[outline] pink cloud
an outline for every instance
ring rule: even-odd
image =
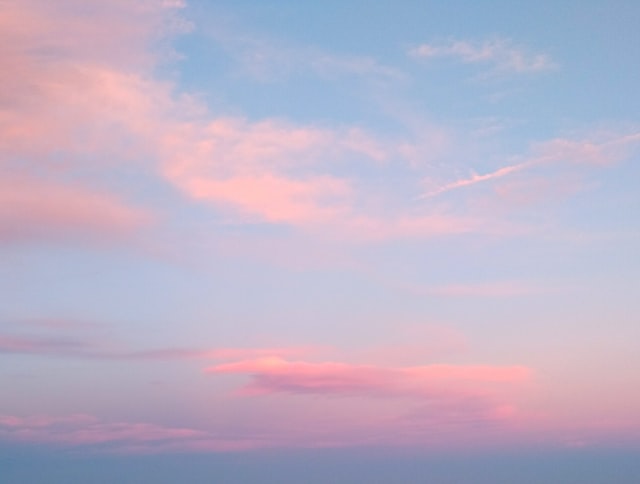
[[[193,199],[203,200],[223,209],[260,221],[306,226],[327,223],[344,216],[350,211],[353,193],[350,181],[330,174],[326,166],[323,175],[318,165],[329,165],[329,160],[342,159],[350,153],[359,156],[382,158],[387,156],[376,143],[359,130],[342,132],[326,129],[294,126],[274,120],[251,123],[241,119],[221,118],[207,124],[187,126],[169,133],[164,140],[162,156],[165,160],[164,175]]]
[[[4,177],[0,182],[0,242],[16,242],[46,240],[65,240],[71,238],[88,238],[97,242],[115,238],[128,234],[150,222],[151,218],[149,213],[141,209],[131,208],[112,195],[96,193],[75,185],[64,185],[26,177],[14,178]]]
[[[190,29],[188,25],[173,13],[182,6],[177,3],[173,5],[161,0],[141,0],[133,4],[126,0],[114,0],[107,3],[93,0],[60,0],[54,5],[43,0],[10,0],[3,2],[3,16],[0,20],[1,32],[13,40],[13,44],[3,45],[3,57],[19,53],[22,60],[26,59],[28,53],[45,62],[57,62],[67,59],[118,64],[131,67],[149,64],[154,61],[151,47],[162,37]],[[50,48],[45,51],[35,49],[45,44]],[[163,53],[156,51],[156,56]]]
[[[10,2],[0,50],[0,80],[12,88],[7,110],[0,114],[0,164],[12,171],[20,158],[21,174],[27,184],[46,179],[55,195],[51,207],[59,206],[45,234],[20,228],[21,221],[7,221],[12,237],[47,237],[51,232],[84,235],[88,233],[125,233],[143,224],[145,214],[121,201],[129,197],[116,194],[93,195],[86,205],[94,209],[109,228],[92,226],[90,218],[77,207],[73,213],[67,200],[121,172],[133,172],[149,182],[168,181],[188,200],[205,204],[225,219],[241,223],[285,224],[317,237],[356,241],[378,241],[399,238],[423,238],[443,235],[501,231],[493,217],[462,214],[442,205],[415,207],[414,186],[407,182],[406,193],[389,193],[345,166],[374,170],[395,163],[407,170],[416,168],[416,160],[430,151],[442,152],[442,129],[432,129],[438,135],[399,140],[369,132],[357,126],[335,127],[300,125],[277,119],[253,120],[216,115],[190,95],[177,93],[172,83],[154,79],[153,68],[173,53],[163,40],[190,27],[169,6],[180,6],[180,2],[145,1],[134,5],[126,1],[85,3],[75,0],[64,0],[54,9],[45,2]],[[535,68],[537,60],[503,40],[479,44],[459,42],[452,46],[422,48],[420,55],[455,55],[476,63],[482,60],[505,63],[516,69]],[[555,153],[447,183],[420,197],[427,198],[457,189],[496,180],[567,153],[575,157],[575,147],[555,145]],[[24,227],[36,227],[42,206],[26,212]],[[69,173],[77,174],[78,186],[65,198]],[[361,67],[364,71],[373,67],[364,62]]]
[[[521,387],[531,380],[531,370],[516,366],[506,367],[479,365],[431,365],[392,367],[330,362],[291,361],[287,358],[304,357],[319,351],[326,354],[327,350],[312,347],[224,348],[205,350],[171,348],[147,351],[109,351],[83,343],[75,346],[58,340],[29,337],[2,337],[0,344],[19,352],[56,354],[87,358],[109,358],[151,360],[215,359],[229,361],[212,366],[207,372],[218,374],[251,374],[252,382],[244,389],[251,394],[269,394],[269,399],[243,398],[243,394],[221,396],[215,400],[215,413],[205,417],[206,423],[190,428],[131,422],[105,421],[86,415],[59,417],[37,416],[26,417],[0,416],[0,440],[68,447],[81,447],[97,451],[134,453],[183,452],[212,452],[270,447],[335,447],[357,445],[441,445],[445,442],[464,442],[472,428],[475,435],[497,429],[504,434],[521,417],[514,400]],[[302,406],[290,394],[330,398],[312,398]]]
[[[195,179],[187,184],[187,189],[194,198],[209,200],[236,207],[243,213],[260,217],[265,221],[309,224],[329,220],[340,211],[340,200],[349,195],[348,185],[343,180],[329,177],[315,177],[305,180],[294,180],[265,173],[254,177],[236,177],[224,180],[208,179]]]
[[[87,227],[92,221],[82,210],[96,209],[95,226],[99,219],[116,230],[135,224],[136,209],[127,211],[117,196],[92,196],[72,210],[70,200],[83,190],[77,186],[70,193],[62,181],[71,173],[83,173],[79,181],[88,188],[120,169],[150,177],[163,176],[191,199],[204,201],[216,210],[240,221],[287,224],[319,232],[348,228],[358,215],[353,202],[359,196],[349,179],[333,174],[331,168],[351,159],[366,159],[380,164],[399,152],[398,147],[372,136],[357,127],[335,129],[299,126],[273,119],[252,122],[239,118],[216,117],[187,95],[174,93],[172,85],[154,79],[149,73],[161,56],[171,52],[168,48],[157,50],[158,38],[187,27],[160,2],[149,1],[134,5],[124,2],[98,3],[80,6],[76,0],[65,0],[53,10],[44,2],[11,2],[9,8],[11,19],[3,33],[6,49],[0,53],[5,84],[14,87],[9,108],[0,115],[0,163],[13,170],[14,159],[22,159],[20,169],[24,184],[43,184],[33,172],[44,173],[52,198],[48,217],[41,206],[26,211],[25,220],[12,220],[9,229],[16,239],[29,236],[34,239],[54,230],[71,236],[77,226]],[[385,236],[389,236],[399,224],[380,219],[373,223],[386,226]],[[47,233],[31,232],[24,227],[51,227]],[[421,225],[421,221],[402,221],[400,225]],[[401,228],[401,233],[414,233],[416,228]]]
[[[25,0],[4,2],[0,30],[0,79],[8,108],[0,114],[0,150],[6,155],[29,155],[46,156],[57,150],[95,154],[96,146],[112,154],[112,144],[121,145],[123,133],[116,130],[118,124],[140,124],[140,119],[149,115],[151,106],[166,104],[157,93],[166,86],[145,78],[145,74],[157,61],[164,50],[150,47],[157,45],[159,35],[166,36],[176,21],[170,9],[164,8],[159,1],[148,0],[134,3],[118,0],[109,3],[91,1],[63,0],[54,4],[44,1]]]
[[[45,415],[21,417],[6,415],[0,417],[0,440],[33,444],[45,444],[66,447],[81,447],[110,452],[139,453],[156,453],[182,451],[231,451],[257,447],[259,443],[240,438],[219,438],[210,432],[182,427],[171,427],[148,423],[104,421],[90,415],[79,414],[67,416],[55,417]]]
[[[541,143],[533,147],[534,155],[523,161],[502,167],[482,175],[474,174],[467,178],[463,178],[450,183],[444,184],[421,195],[417,199],[426,199],[451,191],[512,176],[538,166],[551,165],[568,162],[577,164],[606,166],[617,162],[628,156],[629,151],[637,147],[640,142],[640,133],[633,132],[628,134],[593,135],[593,139],[576,140],[559,138]]]
[[[273,348],[224,348],[206,349],[184,348],[165,348],[153,350],[133,351],[123,351],[107,353],[102,353],[103,357],[124,358],[122,359],[161,360],[199,359],[218,360],[223,360],[243,358],[287,357],[308,355],[317,351],[317,348],[309,347],[275,347]]]
[[[222,364],[207,368],[205,372],[221,374],[250,374],[252,379],[246,390],[261,393],[288,393],[356,396],[434,398],[459,394],[472,394],[487,384],[491,385],[496,383],[509,384],[525,382],[530,379],[531,373],[529,369],[521,367],[462,366],[444,365],[434,365],[399,368],[388,368],[332,362],[314,363],[302,361],[288,361],[281,358],[274,357]]]
[[[315,234],[355,240],[382,240],[391,238],[426,237],[442,234],[457,234],[479,229],[484,224],[476,218],[465,218],[435,211],[411,214],[412,210],[400,209],[383,213],[375,209],[381,202],[371,203],[378,195],[370,193],[357,177],[351,178],[333,173],[345,164],[363,161],[373,168],[392,159],[408,161],[403,153],[407,148],[407,144],[378,139],[358,128],[334,129],[296,126],[275,120],[251,122],[241,119],[222,118],[206,123],[186,123],[180,128],[168,131],[161,145],[161,157],[164,161],[163,174],[189,197],[208,203],[215,208],[245,221],[287,224]]]
[[[118,344],[105,342],[104,337],[97,338],[92,334],[84,334],[84,338],[72,337],[78,328],[92,329],[87,323],[77,323],[51,320],[32,324],[27,321],[27,331],[8,333],[0,333],[0,353],[10,353],[30,355],[44,355],[76,358],[153,361],[192,360],[224,360],[249,359],[271,357],[300,357],[327,351],[327,347],[301,346],[261,348],[240,347],[236,348],[229,347],[217,348],[169,347],[153,349],[133,350]],[[24,326],[23,322],[18,326]]]
[[[67,339],[11,335],[0,335],[0,353],[15,353],[38,354],[52,354],[63,353],[76,354],[86,348],[85,344],[81,342]]]
[[[196,181],[222,181],[230,179],[273,178],[292,180],[331,177],[330,169],[341,165],[352,158],[385,162],[399,150],[390,140],[381,140],[359,128],[333,128],[297,125],[274,119],[251,122],[243,118],[215,117],[204,113],[205,117],[168,126],[160,145],[160,156],[164,162],[163,173],[171,181],[191,194],[191,185]]]
[[[149,222],[150,216],[147,211],[129,206],[119,195],[94,188],[106,175],[103,165],[113,165],[113,160],[129,161],[141,151],[140,133],[150,133],[153,126],[149,121],[159,108],[167,105],[167,86],[144,79],[142,72],[156,62],[157,55],[150,54],[150,45],[158,41],[158,32],[170,30],[173,16],[160,2],[146,1],[134,4],[119,0],[109,3],[62,0],[53,6],[49,1],[4,1],[0,29],[0,83],[7,88],[0,94],[5,108],[0,115],[0,168],[5,175],[0,185],[0,241],[18,242],[44,240],[110,240],[128,234]],[[75,181],[69,184],[71,172]]]
[[[73,236],[107,232],[124,233],[144,218],[142,211],[126,207],[119,194],[93,195],[81,201],[82,195],[118,173],[132,173],[152,183],[164,177],[188,199],[200,202],[236,222],[285,224],[319,236],[360,241],[467,233],[488,226],[477,218],[454,216],[435,209],[413,213],[411,196],[404,197],[406,204],[393,208],[357,174],[346,175],[344,167],[362,163],[372,170],[391,162],[411,166],[418,152],[414,142],[372,134],[356,126],[336,128],[298,125],[275,119],[256,121],[214,115],[193,97],[177,93],[171,83],[154,79],[151,69],[171,54],[171,49],[160,41],[189,27],[163,2],[146,1],[135,5],[122,1],[86,4],[75,0],[64,0],[53,10],[45,1],[10,2],[7,29],[2,31],[5,49],[0,51],[3,81],[13,88],[8,110],[0,114],[0,165],[14,172],[18,158],[25,186],[47,183],[51,198],[50,213],[40,206],[26,210],[23,222],[13,215],[8,229],[14,238],[50,238],[51,233]],[[64,183],[72,173],[78,184],[73,189]],[[73,196],[79,200],[74,211],[70,205]],[[95,211],[94,226],[86,212]],[[26,229],[42,225],[42,232]]]
[[[532,373],[528,368],[517,366],[504,367],[480,365],[447,365],[437,364],[422,366],[390,367],[332,362],[291,361],[276,357],[239,361],[216,365],[205,370],[209,374],[250,375],[250,382],[234,397],[237,402],[245,402],[257,411],[272,400],[284,408],[299,408],[289,395],[308,396],[300,412],[289,411],[277,428],[269,431],[281,436],[288,445],[312,445],[319,442],[329,442],[329,446],[352,445],[406,445],[425,446],[460,445],[473,442],[475,434],[480,445],[487,445],[487,439],[504,438],[523,417],[516,403],[520,391],[531,381]],[[255,399],[259,395],[266,395],[269,399]],[[304,435],[294,430],[303,427]],[[277,416],[270,416],[268,421],[272,423]]]
[[[282,412],[256,419],[238,421],[232,418],[223,425],[214,425],[215,429],[199,428],[131,421],[115,421],[84,414],[55,416],[47,415],[0,415],[0,442],[39,445],[70,449],[81,448],[85,451],[133,454],[151,454],[181,452],[231,452],[264,448],[329,448],[370,445],[392,447],[440,448],[473,446],[484,449],[499,443],[536,441],[567,447],[613,444],[637,445],[637,421],[611,420],[570,424],[528,418],[527,422],[518,418],[518,410],[512,405],[471,397],[454,399],[444,399],[404,410],[383,405],[366,406],[357,401],[354,407],[345,407],[343,401],[334,399],[319,406],[307,405],[303,413],[294,407],[282,408]]]

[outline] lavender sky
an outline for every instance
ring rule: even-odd
[[[640,448],[640,94],[640,3],[633,1],[498,1],[328,0],[321,2],[230,0],[0,0],[0,463],[12,483],[97,483],[90,473],[113,473],[111,482],[321,482],[423,482],[426,468],[437,482],[551,482],[636,483],[640,472],[632,457]],[[532,481],[522,477],[535,470],[546,477]]]

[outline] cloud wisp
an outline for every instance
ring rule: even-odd
[[[73,184],[64,184],[24,177],[4,177],[0,182],[0,244],[47,241],[89,240],[99,244],[107,240],[117,240],[129,235],[151,223],[154,217],[148,210],[129,206],[110,193],[101,194]]]
[[[415,204],[420,179],[427,180],[429,167],[415,167],[416,154],[427,150],[414,136],[392,137],[354,126],[320,126],[270,118],[258,120],[215,113],[193,95],[179,91],[174,83],[159,79],[153,70],[173,54],[166,40],[190,27],[170,4],[149,1],[131,10],[131,24],[119,22],[129,8],[126,2],[94,5],[68,17],[49,11],[36,1],[23,4],[9,2],[11,23],[2,34],[7,49],[0,52],[6,84],[14,87],[14,97],[0,117],[0,168],[12,174],[0,197],[0,243],[117,240],[142,230],[163,217],[145,198],[141,185],[169,185],[189,209],[194,203],[209,208],[212,219],[229,220],[236,224],[262,224],[286,227],[315,237],[360,243],[502,231],[492,216],[455,210],[445,204]],[[460,41],[434,46],[426,44],[414,49],[413,55],[424,58],[453,56],[472,63],[486,62],[517,71],[534,71],[550,67],[546,56],[526,54],[504,39],[476,44]],[[454,190],[496,180],[564,156],[599,160],[611,146],[555,140],[546,148],[555,152],[444,184],[417,197],[426,200]],[[319,55],[308,61],[315,65],[367,73],[379,69],[371,60],[347,61]],[[124,189],[104,181],[131,172],[139,182]],[[104,18],[96,32],[86,29],[87,16]],[[108,36],[105,31],[110,24],[121,36]],[[255,43],[236,39],[243,51]],[[86,52],[89,44],[99,46],[95,52]],[[400,184],[378,182],[398,178]],[[435,138],[443,137],[440,127]]]
[[[302,361],[289,361],[282,358],[272,357],[221,364],[205,369],[206,372],[216,374],[251,374],[251,383],[244,389],[252,393],[281,393],[353,396],[408,397],[429,398],[469,391],[485,384],[503,383],[507,384],[527,381],[531,376],[530,370],[524,367],[462,366],[446,365],[435,365],[401,368],[388,368],[332,362],[317,363]]]
[[[442,185],[419,196],[418,199],[428,199],[455,190],[504,178],[537,166],[564,163],[587,166],[607,166],[615,163],[626,157],[629,151],[637,147],[640,142],[640,133],[636,132],[609,134],[603,139],[589,139],[575,140],[563,138],[554,139],[541,143],[534,147],[535,155],[524,161],[502,167],[482,175],[474,173],[469,177],[461,179]]]
[[[0,441],[7,441],[13,443],[47,445],[72,449],[80,449],[98,452],[136,454],[147,454],[173,452],[219,452],[244,450],[258,446],[256,442],[251,442],[241,439],[217,438],[210,432],[182,427],[173,427],[141,422],[104,421],[92,415],[76,414],[65,416],[34,415],[23,417],[8,415],[0,415]]]
[[[0,243],[79,241],[102,242],[128,235],[149,224],[152,210],[136,206],[127,200],[131,196],[106,186],[103,181],[136,156],[142,146],[138,135],[145,130],[146,117],[166,92],[166,85],[145,78],[145,70],[156,64],[164,54],[151,48],[177,28],[173,7],[151,0],[132,4],[120,1],[106,3],[63,0],[55,4],[34,0],[3,2],[0,23],[0,83],[4,87],[0,97],[3,108],[0,114]],[[147,90],[146,97],[135,96],[136,89]]]
[[[344,167],[354,163],[365,166],[364,170],[376,170],[391,163],[409,164],[402,154],[407,145],[393,140],[377,139],[373,134],[357,128],[323,128],[299,126],[276,120],[253,122],[241,119],[220,118],[212,121],[194,122],[168,132],[161,145],[163,175],[189,198],[229,214],[235,220],[246,223],[262,223],[288,226],[326,237],[330,234],[353,240],[381,240],[410,237],[431,237],[436,235],[464,233],[479,229],[481,225],[477,219],[443,213],[435,208],[416,211],[406,196],[407,209],[379,211],[380,202],[371,202],[383,196],[371,191],[362,177],[340,173]]]
[[[240,347],[218,347],[210,348],[178,347],[168,347],[138,350],[106,343],[101,339],[89,337],[77,337],[76,332],[77,326],[72,322],[65,325],[65,321],[46,322],[42,324],[45,331],[37,327],[38,331],[24,332],[8,331],[0,332],[0,354],[16,354],[38,356],[49,356],[65,358],[142,361],[216,360],[247,359],[269,357],[281,357],[286,358],[308,356],[322,350],[313,346],[289,346],[264,348]]]
[[[336,426],[343,430],[332,429],[336,442],[348,442],[353,439],[374,444],[384,441],[385,445],[429,445],[434,442],[434,435],[439,435],[441,442],[454,435],[462,436],[469,429],[506,428],[522,417],[515,402],[516,395],[532,381],[533,373],[528,367],[518,366],[460,365],[435,364],[420,366],[393,367],[345,363],[333,361],[315,362],[272,357],[223,363],[204,369],[210,375],[247,375],[251,380],[236,393],[236,398],[260,402],[256,397],[284,399],[305,398],[310,402],[325,401],[329,408],[337,408],[340,419]]]
[[[407,76],[400,70],[382,63],[373,57],[361,55],[341,55],[325,51],[317,47],[309,47],[292,44],[247,31],[237,24],[230,28],[227,23],[209,21],[206,25],[197,25],[201,29],[223,49],[241,72],[260,82],[275,82],[310,73],[325,80],[343,80],[347,78],[355,78],[364,82],[391,83],[404,80]]]
[[[468,64],[486,64],[492,66],[495,73],[532,73],[553,69],[556,65],[547,54],[531,53],[507,39],[498,38],[489,40],[474,42],[463,40],[452,40],[441,43],[424,43],[413,48],[408,52],[411,57],[427,60],[439,58],[452,58]]]
[[[5,210],[0,211],[0,242],[106,240],[132,234],[163,214],[155,214],[156,207],[137,206],[145,200],[139,185],[171,184],[187,203],[200,203],[238,223],[286,225],[316,235],[334,234],[355,240],[374,240],[467,232],[477,227],[472,220],[431,210],[378,210],[383,193],[375,193],[361,172],[344,168],[361,164],[363,173],[393,164],[408,167],[413,152],[411,140],[390,139],[354,126],[329,127],[297,124],[270,118],[256,121],[213,113],[193,96],[178,92],[174,83],[158,79],[153,70],[172,54],[165,39],[187,29],[170,4],[150,1],[129,9],[127,2],[93,3],[79,10],[74,0],[64,0],[72,15],[66,16],[45,6],[46,2],[8,2],[10,22],[1,34],[6,48],[1,53],[3,84],[13,86],[13,96],[0,118],[0,169],[11,174],[10,187],[2,191]],[[353,69],[364,72],[377,67],[367,60],[339,61],[322,55],[313,61],[321,69]],[[106,181],[133,174],[139,184],[115,185]],[[97,30],[85,28],[98,16],[102,19]],[[96,51],[87,52],[87,45],[97,45]],[[121,35],[106,35],[110,28]]]

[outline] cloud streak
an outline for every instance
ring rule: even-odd
[[[473,42],[462,40],[453,40],[443,43],[422,44],[409,50],[410,57],[428,60],[438,58],[452,58],[468,64],[488,64],[493,66],[496,72],[530,73],[544,71],[555,67],[555,63],[547,55],[538,53],[530,53],[507,39],[498,38],[479,42]]]
[[[325,127],[299,125],[276,119],[250,120],[213,114],[200,102],[151,75],[154,67],[171,54],[170,47],[156,48],[160,41],[188,27],[163,3],[149,1],[133,7],[129,17],[126,2],[91,3],[81,10],[75,0],[65,0],[69,15],[51,11],[39,2],[9,3],[9,26],[2,34],[6,49],[0,53],[4,83],[14,87],[9,109],[0,114],[0,168],[12,174],[11,187],[3,191],[5,210],[0,213],[0,235],[3,241],[80,241],[129,235],[154,219],[150,209],[139,208],[129,201],[141,199],[136,187],[126,190],[104,182],[118,175],[135,176],[139,184],[170,184],[189,201],[206,204],[215,214],[238,223],[287,225],[323,237],[333,234],[343,239],[378,240],[468,232],[478,227],[473,221],[432,210],[393,209],[379,212],[381,193],[351,166],[362,165],[364,173],[379,170],[390,163],[408,167],[415,150],[410,140],[397,140],[371,133],[357,126]],[[364,74],[376,66],[367,60],[347,61],[321,56],[312,61],[323,69],[353,69]],[[94,17],[101,19],[98,30],[86,29]],[[120,36],[106,35],[111,26]],[[87,52],[87,46],[96,44],[95,51]]]
[[[383,139],[356,128],[336,129],[296,126],[275,120],[252,122],[240,119],[220,118],[213,121],[189,124],[168,133],[161,146],[164,176],[190,198],[206,203],[238,220],[248,223],[266,223],[287,225],[325,237],[329,234],[353,240],[381,240],[412,237],[430,237],[443,234],[459,234],[479,229],[481,225],[477,219],[451,215],[434,209],[417,211],[409,208],[382,213],[368,208],[372,199],[381,196],[371,192],[365,180],[353,175],[349,176],[339,173],[351,163],[365,164],[367,170],[377,170],[381,164],[407,162],[401,153],[407,145]]]
[[[251,374],[251,383],[244,389],[250,392],[263,393],[281,393],[353,396],[438,398],[442,396],[468,392],[486,384],[508,384],[525,382],[531,378],[531,371],[523,367],[459,366],[447,365],[434,365],[400,368],[388,368],[332,362],[315,363],[302,361],[289,361],[282,358],[274,357],[221,364],[205,369],[206,372],[216,374]]]
[[[640,142],[640,133],[632,132],[624,134],[608,134],[602,139],[591,139],[575,140],[563,138],[559,138],[540,143],[533,149],[535,155],[524,161],[502,167],[482,175],[474,173],[469,177],[461,179],[442,185],[419,196],[418,199],[425,199],[435,197],[441,194],[462,188],[493,181],[542,165],[565,163],[587,166],[607,166],[615,163],[625,158],[630,150],[635,149]]]
[[[59,447],[116,453],[152,453],[200,451],[213,452],[234,451],[257,447],[258,443],[240,439],[217,438],[210,432],[181,427],[170,427],[148,423],[132,422],[118,422],[104,421],[92,415],[77,414],[66,416],[58,416],[38,415],[23,417],[8,415],[0,415],[0,440],[16,443],[31,444],[43,444]]]
[[[111,194],[94,192],[83,187],[40,180],[33,177],[3,177],[0,181],[0,243],[14,243],[46,241],[66,241],[76,239],[90,240],[97,243],[103,243],[107,240],[117,240],[149,225],[153,219],[153,215],[147,210],[131,207]]]
[[[170,347],[140,350],[135,350],[120,346],[106,344],[101,340],[89,338],[77,338],[72,335],[78,326],[72,322],[68,323],[64,321],[45,322],[42,327],[58,330],[54,332],[46,332],[38,331],[38,334],[9,332],[0,333],[0,354],[42,355],[71,358],[90,359],[105,359],[138,361],[225,360],[271,357],[302,357],[318,352],[321,348],[310,346],[296,346],[261,348],[241,347],[235,348],[229,347],[211,348],[207,349],[187,347]]]
[[[250,401],[257,405],[264,399],[256,400],[257,395],[278,401],[295,396],[309,402],[320,402],[335,413],[335,419],[325,430],[336,445],[352,444],[419,445],[442,444],[450,438],[461,439],[471,427],[480,433],[487,429],[504,429],[522,417],[515,403],[516,395],[532,380],[533,374],[529,368],[518,366],[460,365],[433,364],[422,366],[391,367],[335,362],[292,361],[282,358],[272,357],[218,364],[204,370],[211,375],[248,375],[251,381],[240,389],[235,398]],[[320,417],[311,414],[304,417],[310,426],[309,431],[317,432],[311,422]]]
[[[402,81],[407,77],[403,72],[391,66],[383,64],[371,56],[339,55],[321,49],[288,44],[265,36],[258,36],[254,33],[248,33],[236,25],[232,30],[227,23],[221,23],[200,26],[215,42],[225,50],[231,59],[243,73],[261,82],[274,82],[310,72],[326,80],[343,80],[351,76],[363,81],[390,82]]]

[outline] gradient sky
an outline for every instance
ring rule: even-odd
[[[495,483],[639,483],[640,391],[640,32],[639,1],[437,1],[149,0],[0,0],[0,463],[11,484],[110,482],[280,482],[410,482]]]

